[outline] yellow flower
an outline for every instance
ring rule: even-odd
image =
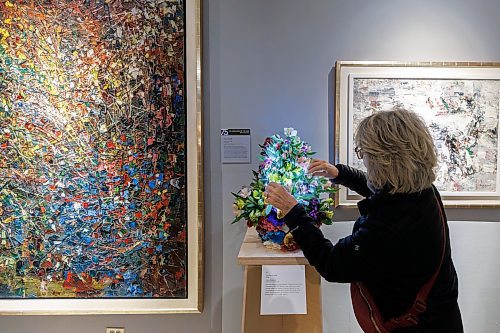
[[[235,204],[233,204],[233,213],[235,216],[239,216],[243,211],[239,209],[237,205]]]
[[[240,209],[240,210],[244,208],[245,204],[245,202],[241,199],[236,199],[235,203],[238,209]]]
[[[277,208],[276,207],[277,213],[277,218],[279,219],[283,219],[285,216],[285,214],[283,214],[283,211]]]
[[[8,30],[1,28],[0,29],[0,37],[1,37],[0,39],[2,42],[6,40],[10,35]]]
[[[272,174],[269,178],[269,180],[270,182],[281,183],[282,176],[281,176],[278,174]]]
[[[295,242],[291,233],[287,233],[284,238],[283,243],[284,247],[288,250],[293,250],[297,248],[297,246]]]
[[[328,198],[324,200],[321,202],[325,204],[331,205],[335,202],[334,201],[332,198]]]

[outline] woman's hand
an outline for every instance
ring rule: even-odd
[[[276,183],[271,183],[266,187],[265,198],[265,202],[270,204],[281,211],[281,215],[284,216],[289,213],[292,208],[297,204],[297,201],[283,186]]]
[[[338,169],[333,165],[327,162],[322,160],[312,159],[310,164],[308,168],[308,173],[318,176],[322,176],[327,177],[332,179],[337,177],[339,173]]]

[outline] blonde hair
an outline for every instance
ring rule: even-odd
[[[362,152],[367,168],[367,178],[378,190],[389,186],[389,193],[409,193],[418,192],[430,187],[435,179],[434,169],[437,164],[437,157],[433,140],[424,122],[417,114],[403,109],[398,108],[388,111],[377,112],[362,120],[357,129],[355,136],[356,144]]]

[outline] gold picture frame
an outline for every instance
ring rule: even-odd
[[[21,298],[0,298],[0,315],[82,315],[105,314],[159,314],[182,313],[199,313],[203,312],[204,279],[203,198],[203,154],[202,111],[202,33],[201,19],[202,11],[201,0],[179,0],[177,8],[184,18],[182,22],[184,26],[182,36],[176,40],[171,40],[175,48],[178,42],[183,45],[184,54],[183,69],[179,70],[182,82],[182,93],[185,112],[185,125],[184,129],[185,141],[185,174],[179,186],[185,188],[186,207],[185,212],[186,245],[185,249],[186,257],[185,273],[186,297],[157,298],[150,297],[56,298],[45,297]],[[6,2],[0,9],[2,11],[18,10],[16,2]],[[169,29],[173,29],[176,35],[182,24],[174,19],[169,24]],[[0,31],[1,46],[9,37],[5,29]],[[146,48],[144,52],[146,57],[154,56]],[[57,41],[48,39],[45,43],[55,45]],[[114,1],[102,3],[104,9]],[[15,53],[19,57],[25,57],[29,65],[29,57]],[[37,26],[27,27],[35,32]],[[97,16],[102,14],[96,10],[93,14]],[[88,52],[87,57],[97,56]],[[55,32],[60,33],[59,29],[65,29],[56,27]],[[6,222],[0,218],[0,224]],[[171,14],[164,13],[166,18]],[[139,15],[135,12],[129,15]],[[164,24],[161,20],[157,24]]]
[[[446,207],[461,208],[500,207],[500,139],[498,135],[500,106],[498,101],[500,88],[500,62],[407,62],[385,61],[337,61],[335,71],[335,127],[334,131],[335,145],[334,156],[335,162],[362,168],[362,163],[355,158],[353,138],[356,125],[365,115],[396,106],[404,107],[416,112],[426,120],[434,137],[440,162],[437,171],[436,185],[440,190]],[[341,186],[336,196],[337,205],[343,207],[354,207],[361,197]],[[450,150],[451,140],[461,146],[464,150]]]

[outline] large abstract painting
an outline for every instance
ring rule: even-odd
[[[342,145],[337,149],[341,161],[357,168],[364,169],[364,165],[356,156],[353,150],[354,132],[361,120],[375,112],[401,107],[414,111],[424,119],[435,142],[439,160],[435,184],[444,197],[446,204],[465,207],[500,204],[500,177],[499,134],[498,130],[500,114],[500,73],[499,66],[492,64],[417,63],[412,64],[384,63],[338,63],[337,76],[338,125],[346,149],[342,152]],[[341,202],[353,202],[356,198],[355,193],[344,189],[344,197],[339,198]]]
[[[27,1],[1,0],[0,9],[0,313],[129,313],[199,311],[201,302],[200,144],[199,74],[199,1],[157,0],[150,1],[116,0],[75,1],[69,0]]]

